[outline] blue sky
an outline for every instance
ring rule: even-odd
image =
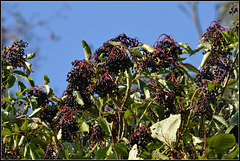
[[[25,19],[33,22],[37,19],[49,19],[48,28],[44,27],[35,27],[32,31],[34,35],[47,38],[50,30],[60,37],[59,41],[46,40],[37,42],[37,40],[23,39],[29,43],[28,52],[34,52],[34,47],[39,46],[40,50],[39,52],[41,59],[39,59],[40,67],[36,69],[32,76],[35,80],[35,84],[43,85],[43,74],[47,75],[50,79],[50,86],[54,91],[57,96],[61,96],[67,85],[66,78],[67,74],[72,67],[71,62],[77,59],[84,59],[84,54],[81,41],[85,40],[93,49],[92,53],[106,41],[123,33],[130,37],[138,37],[140,42],[153,45],[157,39],[161,34],[171,34],[177,42],[189,43],[193,49],[198,45],[198,37],[196,29],[193,22],[179,8],[180,3],[186,7],[186,2],[182,1],[94,1],[55,1],[51,2],[47,1],[21,1],[19,2],[2,2],[2,16],[8,17],[4,9],[13,3],[17,4],[17,9]],[[222,3],[217,1],[201,1],[198,8],[199,12],[200,22],[203,33],[211,22],[216,20],[216,4]],[[197,67],[201,64],[202,54],[198,54],[188,58],[184,61],[190,63]],[[52,16],[59,10],[59,17]],[[60,10],[64,4],[69,8]],[[35,14],[35,20],[33,17]]]

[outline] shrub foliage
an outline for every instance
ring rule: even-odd
[[[46,75],[42,76],[45,84],[36,86],[31,76],[31,64],[28,60],[34,58],[35,53],[25,54],[27,43],[21,40],[8,47],[3,48],[1,59],[2,66],[1,71],[2,75],[1,90],[2,94],[1,103],[1,149],[2,159],[207,159],[239,159],[238,135],[239,93],[238,89],[239,61],[239,37],[238,33],[239,21],[235,22],[233,27],[221,26],[219,21],[213,21],[203,34],[198,46],[194,50],[186,43],[177,42],[171,35],[161,34],[152,46],[141,42],[137,39],[128,37],[124,33],[107,41],[92,53],[86,42],[82,41],[85,56],[84,60],[74,60],[70,71],[66,73],[68,85],[62,96],[57,98],[49,84],[50,80]],[[198,69],[189,63],[185,63],[186,55],[190,56],[200,52],[204,55],[202,61]],[[18,90],[13,93],[9,92],[15,86]]]

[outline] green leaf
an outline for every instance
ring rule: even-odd
[[[59,141],[62,137],[62,130],[61,128],[58,132],[57,137],[57,138]]]
[[[133,99],[135,103],[141,104],[142,102],[141,96],[140,92],[136,92],[132,94],[131,93],[130,98],[132,98]]]
[[[132,114],[130,110],[126,110],[124,114],[124,117],[127,121],[129,125],[134,127],[135,125],[135,123],[132,117]]]
[[[239,111],[237,111],[233,116],[231,119],[230,124],[228,126],[227,131],[226,129],[225,133],[230,133],[231,131],[235,126],[236,125],[238,125],[239,115]]]
[[[9,119],[9,113],[5,110],[2,108],[1,109],[1,119],[5,121],[5,120],[8,121],[9,121],[10,117]]]
[[[72,155],[74,151],[73,146],[70,142],[65,142],[67,141],[63,142],[65,148],[66,147],[67,148],[70,154],[71,155]]]
[[[39,155],[35,152],[35,149],[31,147],[32,144],[30,144],[30,151],[30,155],[33,161],[34,160],[39,159]]]
[[[48,77],[44,74],[43,78],[44,76],[44,85],[48,85],[46,84],[50,83],[50,81]]]
[[[123,44],[120,42],[112,41],[108,41],[108,43],[114,46],[119,45]]]
[[[235,136],[232,134],[218,134],[220,135],[216,135],[209,138],[207,138],[207,146],[208,144],[209,148],[211,148],[215,149],[216,153],[221,154],[225,152],[227,150],[231,148],[235,145],[236,141]]]
[[[13,132],[18,133],[19,133],[19,129],[17,124],[15,123],[14,122],[14,127],[12,129]]]
[[[177,44],[181,47],[185,49],[182,50],[182,53],[188,53],[192,55],[193,53],[193,51],[190,47],[188,43],[184,43],[181,42]]]
[[[88,132],[89,134],[89,125],[85,122],[84,121],[80,127],[80,131],[83,132]]]
[[[92,56],[91,50],[87,43],[85,42],[87,41],[82,40],[82,44],[85,56],[85,58],[88,62],[91,58],[91,54]]]
[[[18,144],[19,147],[23,144],[25,136],[21,136],[21,138]]]
[[[97,151],[94,159],[102,159],[107,156],[107,152],[109,147],[103,147],[101,148]]]
[[[29,54],[23,57],[26,59],[31,59],[35,57],[35,52]]]
[[[206,52],[208,53],[204,54],[202,61],[199,67],[199,71],[201,67],[203,68],[211,54],[211,52]]]
[[[27,131],[28,129],[28,120],[27,120],[22,124],[21,129],[23,131]]]
[[[36,109],[29,115],[29,118],[34,117],[41,112],[42,108],[40,107]]]
[[[155,152],[156,154],[157,159],[156,157],[156,159],[169,160],[169,158],[165,155],[159,152],[159,150],[155,150],[157,151]]]
[[[134,144],[131,150],[130,149],[128,160],[142,160],[142,158],[138,157],[137,158],[138,153],[137,144]]]
[[[4,128],[1,132],[1,135],[4,136],[11,135],[12,133],[8,128]]]
[[[232,159],[235,159],[235,157],[237,157],[239,153],[239,146],[236,147],[236,149],[234,151],[229,154],[232,157]],[[236,158],[237,159],[237,158]]]
[[[24,93],[24,91],[26,88],[26,86],[20,81],[18,81],[18,87],[21,93]]]
[[[189,74],[184,68],[180,66],[176,66],[176,68],[180,70],[185,74],[186,74],[188,78],[191,82],[192,84],[194,82],[192,76],[190,75]]]
[[[141,51],[140,51],[136,48],[133,49],[129,51],[131,51],[131,54],[135,55],[139,57],[143,57],[143,55]]]
[[[229,80],[226,87],[227,88],[231,86],[233,86],[237,84],[238,80],[233,79],[229,79]]]
[[[194,137],[196,136],[192,135],[193,140],[193,144],[195,147],[198,143],[202,143],[203,142],[202,139],[198,138],[200,137]]]
[[[29,122],[28,127],[33,130],[38,128],[38,124],[33,122],[34,123],[30,123]]]
[[[228,125],[226,121],[222,116],[218,115],[214,115],[212,116],[213,118],[214,119],[218,121],[224,125],[224,126],[228,127]]]
[[[35,87],[35,84],[32,78],[33,77],[27,76],[23,73],[20,74],[20,72],[18,72],[19,76],[24,79],[27,83],[33,87],[34,85]]]
[[[146,51],[150,52],[150,53],[154,51],[154,49],[151,45],[147,44],[141,44],[143,45],[139,45],[138,47]]]
[[[17,79],[18,78],[14,75],[9,75],[6,81],[7,81],[6,89],[7,88],[11,88],[15,83]]]
[[[128,156],[127,147],[125,144],[121,143],[117,143],[115,146],[117,153],[123,156]]]
[[[65,149],[65,153],[66,159],[69,159],[69,150],[67,149]]]
[[[108,123],[106,119],[107,118],[103,118],[100,125],[101,125],[102,129],[110,136],[113,134],[111,132],[112,128],[112,124],[114,123]]]
[[[29,147],[28,143],[27,142],[24,148],[24,157],[26,157]]]
[[[221,33],[225,39],[227,44],[229,43],[230,39],[230,37],[226,31],[222,31]]]
[[[102,61],[104,54],[105,53],[101,53],[101,54],[98,59],[101,61]]]
[[[213,88],[217,85],[211,82],[210,82],[206,85],[208,85],[208,89],[215,89]]]
[[[146,85],[146,83],[140,79],[137,80],[138,86],[139,86],[142,91],[143,89]]]
[[[204,45],[203,44],[199,44],[194,50],[192,54],[190,56],[193,54],[194,54],[204,48]]]
[[[29,62],[25,61],[24,63],[25,67],[27,70],[28,75],[32,72],[33,72],[31,69],[32,64]]]
[[[159,67],[158,70],[158,74],[171,74],[172,72],[173,71],[166,70],[163,68]]]
[[[152,159],[151,154],[149,152],[145,151],[143,151],[140,156],[145,159]]]
[[[196,73],[199,74],[200,72],[197,68],[192,65],[188,63],[182,63],[182,65],[184,65],[188,70]]]
[[[77,97],[76,98],[76,100],[78,103],[79,104],[83,106],[84,104],[83,100],[79,92],[80,91],[73,91],[73,96]]]
[[[176,141],[176,135],[177,131],[180,126],[181,122],[181,116],[180,114],[174,115],[170,114],[170,117],[154,124],[150,127],[152,133],[152,137],[157,139],[167,144],[169,144],[173,146],[173,147],[175,146],[174,144]]]
[[[46,92],[48,96],[49,97],[50,97],[54,96],[53,91],[48,85],[44,85],[42,86],[46,88]]]

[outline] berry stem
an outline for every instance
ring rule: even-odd
[[[144,116],[148,109],[154,100],[155,101],[158,97],[157,96],[151,101],[150,101],[142,115],[138,121],[136,128],[137,127],[138,127],[140,123],[140,122]]]
[[[201,117],[202,117],[202,122],[204,133],[204,146],[205,156],[206,160],[208,158],[207,155],[206,142],[206,134],[205,123],[203,113]]]
[[[117,160],[119,160],[119,157],[115,147],[115,144],[114,139],[112,134],[112,137],[113,147],[116,154]]]

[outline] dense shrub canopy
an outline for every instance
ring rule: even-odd
[[[193,49],[186,43],[177,42],[171,35],[162,34],[152,46],[144,43],[135,38],[131,38],[123,33],[118,36],[107,41],[92,53],[86,41],[82,41],[85,55],[85,59],[72,61],[72,70],[66,73],[68,85],[61,97],[56,97],[53,90],[48,84],[50,80],[45,74],[43,77],[44,85],[35,85],[34,81],[31,76],[31,64],[27,61],[34,58],[35,53],[25,54],[27,43],[22,40],[3,48],[1,59],[2,66],[1,70],[2,76],[1,89],[2,93],[1,104],[1,129],[2,159],[228,159],[239,159],[238,135],[239,93],[238,89],[239,61],[239,37],[238,33],[239,21],[235,22],[233,27],[221,26],[219,21],[212,21],[202,36],[197,48]],[[182,54],[192,54],[203,54],[202,62],[198,69],[189,63],[182,62],[186,59]],[[12,94],[8,91],[15,85],[19,89]]]

